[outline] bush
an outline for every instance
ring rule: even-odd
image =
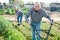
[[[23,9],[22,7],[22,11],[25,16],[27,12],[28,12],[29,8],[24,7]]]
[[[23,14],[26,15],[27,11],[23,11]]]
[[[14,15],[15,13],[14,9],[9,8],[7,9],[6,10],[5,14],[7,14]]]
[[[0,9],[0,13],[1,15],[4,14],[4,10],[2,9]]]
[[[3,36],[4,36],[4,40],[26,40],[26,39],[23,34],[15,29],[10,21],[6,20],[2,17],[0,17],[0,35]]]

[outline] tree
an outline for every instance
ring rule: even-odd
[[[22,0],[20,0],[20,6],[22,7],[24,3]]]

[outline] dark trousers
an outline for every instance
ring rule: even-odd
[[[17,17],[17,21],[20,23],[22,23],[22,19],[23,15],[21,15]]]

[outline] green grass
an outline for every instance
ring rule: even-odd
[[[29,24],[25,22],[22,22],[22,25],[19,26],[16,26],[17,25],[17,22],[11,22],[9,20],[5,20],[3,17],[0,17],[0,36],[4,36],[4,40],[31,40],[32,38],[31,28]],[[48,40],[60,40],[60,32],[58,31],[59,25],[54,23],[54,25],[52,27],[51,31],[50,32]],[[49,29],[49,27],[50,25],[49,25],[49,22],[42,22],[41,29]],[[41,32],[41,35],[42,35],[41,37],[42,37],[43,40],[45,39],[46,36],[46,32]],[[56,22],[60,24],[60,22]],[[14,26],[12,24],[14,24]],[[16,27],[15,26],[16,26]]]
[[[22,34],[24,34],[27,40],[28,40],[29,37],[29,40],[31,40],[31,36],[32,36],[31,32],[31,28],[30,25],[24,22],[23,21],[22,26],[18,27],[21,29],[19,29],[21,33],[22,31]],[[59,26],[57,27],[58,26],[54,26],[56,25],[54,24],[50,33],[48,40],[60,40],[60,32],[58,31]],[[46,23],[42,22],[42,27],[40,28],[45,29],[49,29],[49,28],[50,24],[49,26],[48,22],[44,22]],[[43,40],[44,40],[46,36],[46,33],[44,32],[41,33]],[[28,34],[28,38],[27,36]]]
[[[0,17],[0,36],[4,36],[4,40],[26,40],[25,36],[20,32],[16,29],[14,27],[10,21],[8,20],[6,20],[2,17]]]
[[[58,30],[59,27],[55,26],[55,24],[54,24],[50,33],[50,39],[54,40],[58,40],[59,39],[60,40],[60,32]],[[49,27],[49,24],[47,23],[43,23],[45,24],[41,24],[43,25],[43,29],[45,29]],[[44,25],[45,25],[45,26],[44,27]],[[47,25],[47,26],[46,27],[46,25]]]
[[[4,14],[4,10],[2,9],[0,9],[0,15]]]
[[[22,23],[23,25],[17,27],[16,29],[20,32],[25,36],[26,40],[31,40],[31,37],[32,33],[31,35],[31,30],[29,25],[26,23],[24,22]],[[14,23],[16,27],[16,22],[14,22]]]

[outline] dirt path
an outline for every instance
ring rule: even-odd
[[[1,16],[2,16],[6,19],[13,21],[18,21],[16,19],[16,15],[0,15]],[[60,21],[60,17],[50,17],[55,21]],[[49,20],[45,18],[41,19],[44,21],[48,21]],[[23,21],[25,21],[25,14],[23,17]]]

